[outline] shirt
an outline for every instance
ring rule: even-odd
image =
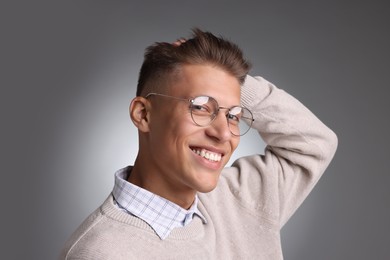
[[[127,181],[128,175],[131,170],[131,167],[127,167],[117,171],[115,174],[115,182],[113,190],[113,196],[118,206],[127,212],[143,220],[151,226],[156,233],[162,240],[168,237],[172,230],[177,227],[183,227],[189,224],[195,215],[201,218],[204,224],[208,223],[206,219],[198,209],[198,196],[195,196],[195,200],[191,207],[187,210],[168,200],[133,184]]]

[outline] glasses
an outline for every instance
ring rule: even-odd
[[[210,125],[214,121],[217,116],[218,112],[222,109],[227,110],[226,115],[228,126],[231,133],[235,136],[242,136],[248,132],[251,127],[254,120],[252,114],[250,110],[244,107],[238,106],[234,106],[229,108],[225,107],[220,107],[218,103],[214,98],[207,96],[198,96],[194,98],[189,99],[176,97],[162,94],[154,93],[150,93],[146,95],[146,99],[151,96],[158,96],[168,98],[177,99],[175,100],[185,101],[190,103],[190,107],[189,107],[192,119],[195,124],[202,127]]]

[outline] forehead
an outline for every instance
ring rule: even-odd
[[[170,90],[171,95],[183,97],[193,97],[201,95],[206,95],[215,98],[221,106],[231,106],[240,104],[240,85],[238,80],[232,75],[223,69],[212,65],[182,65],[172,84]]]

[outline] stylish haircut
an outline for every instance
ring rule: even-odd
[[[144,61],[140,70],[136,95],[139,96],[144,96],[151,92],[158,91],[171,81],[179,71],[181,66],[187,64],[195,65],[196,64],[208,64],[219,67],[238,79],[238,83],[242,84],[251,66],[249,62],[243,58],[243,54],[239,47],[235,44],[221,37],[217,37],[209,32],[205,32],[195,28],[191,39],[186,40],[179,45],[163,42],[158,42],[148,47],[145,52]]]

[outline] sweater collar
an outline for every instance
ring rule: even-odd
[[[113,195],[118,206],[129,213],[143,220],[151,226],[151,227],[162,240],[168,237],[171,232],[174,228],[187,226],[192,220],[196,216],[200,218],[205,225],[207,221],[198,208],[198,197],[196,194],[194,202],[188,210],[184,209],[172,202],[149,191],[135,185],[127,181],[128,176],[131,170],[131,166],[118,170],[115,174],[115,183],[113,191]]]

